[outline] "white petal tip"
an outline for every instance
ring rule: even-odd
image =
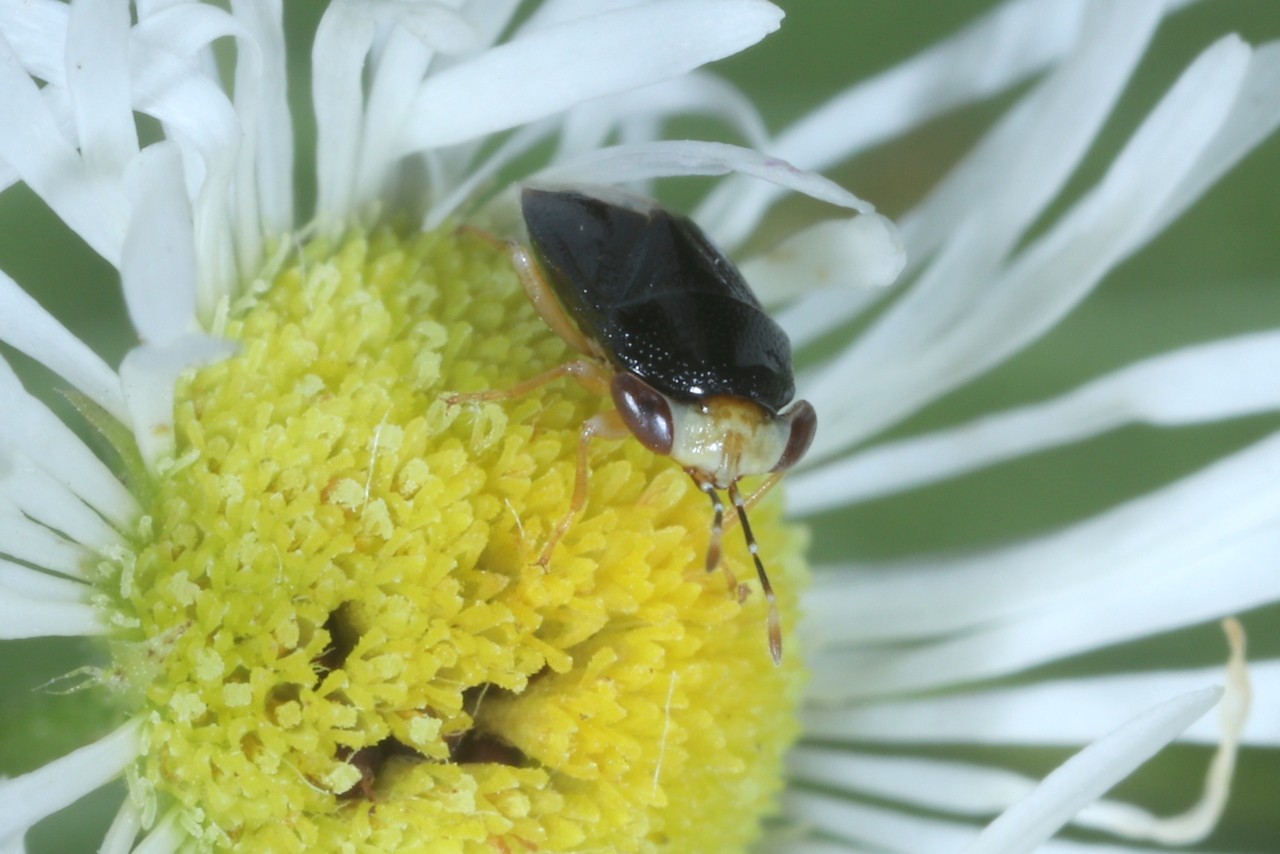
[[[887,218],[879,214],[873,213],[856,217],[848,221],[845,230],[843,246],[847,265],[847,284],[871,288],[884,288],[894,283],[905,267],[907,259],[905,248],[896,226]]]
[[[161,346],[143,344],[127,354],[119,370],[135,436],[143,457],[151,466],[173,451],[173,404],[174,386],[179,376],[189,368],[211,364],[232,356],[238,347],[232,342],[201,334],[186,334]]]
[[[875,212],[842,219],[825,221],[795,234],[771,250],[744,263],[742,272],[762,301],[768,304],[776,304],[812,291],[832,289],[857,290],[885,288],[893,283],[905,268],[906,254],[899,233],[891,221]]]

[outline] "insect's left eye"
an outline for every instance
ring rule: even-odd
[[[665,396],[634,375],[622,372],[614,376],[611,382],[611,393],[616,408],[631,432],[646,448],[655,453],[665,455],[671,452],[673,444],[673,421],[670,406]]]

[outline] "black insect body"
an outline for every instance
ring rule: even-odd
[[[693,222],[643,198],[618,190],[525,188],[521,203],[532,250],[510,243],[511,258],[530,299],[548,325],[584,356],[507,390],[453,396],[450,400],[499,399],[522,394],[559,376],[571,375],[589,389],[612,396],[616,408],[589,419],[581,430],[575,489],[569,513],[550,536],[540,559],[544,563],[587,499],[587,448],[592,437],[621,438],[632,435],[653,452],[666,455],[682,466],[711,500],[715,511],[706,568],[718,567],[725,510],[718,491],[726,490],[736,509],[769,606],[769,642],[775,662],[781,659],[781,634],[775,598],[747,519],[747,508],[803,456],[814,436],[817,415],[806,401],[795,401],[791,349],[787,335],[766,313],[737,270]],[[737,488],[740,477],[771,474],[748,502]]]
[[[651,204],[646,210],[623,206],[619,201],[645,202],[621,195],[613,202],[580,192],[526,189],[522,195],[523,211],[532,245],[551,288],[587,338],[595,340],[614,369],[632,373],[671,398],[690,402],[721,394],[750,399],[777,414],[794,396],[790,343],[782,329],[766,314],[734,265],[717,250],[693,222]]]

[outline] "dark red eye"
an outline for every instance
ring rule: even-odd
[[[673,422],[670,406],[665,396],[631,373],[620,372],[615,374],[611,382],[611,394],[617,410],[632,433],[646,448],[655,453],[665,455],[670,453],[673,445]]]
[[[807,451],[813,440],[816,430],[816,412],[807,401],[799,400],[789,411],[782,415],[780,420],[789,425],[790,429],[787,445],[773,471],[784,471],[797,464]]]

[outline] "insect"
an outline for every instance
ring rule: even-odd
[[[734,265],[692,221],[642,197],[616,189],[523,188],[521,203],[531,247],[507,243],[513,264],[527,294],[539,314],[581,357],[508,389],[452,396],[450,402],[516,397],[559,377],[571,376],[589,390],[611,397],[615,407],[588,419],[581,427],[574,492],[568,514],[551,534],[539,561],[544,564],[587,500],[588,448],[592,438],[621,439],[630,435],[654,453],[671,457],[713,502],[713,520],[705,567],[712,572],[720,563],[725,510],[719,491],[726,491],[735,509],[767,601],[769,648],[776,664],[781,661],[782,645],[777,603],[747,517],[747,508],[803,457],[815,434],[817,414],[807,401],[795,401],[790,342],[785,333],[766,313]],[[771,474],[747,502],[737,486],[742,477]]]

